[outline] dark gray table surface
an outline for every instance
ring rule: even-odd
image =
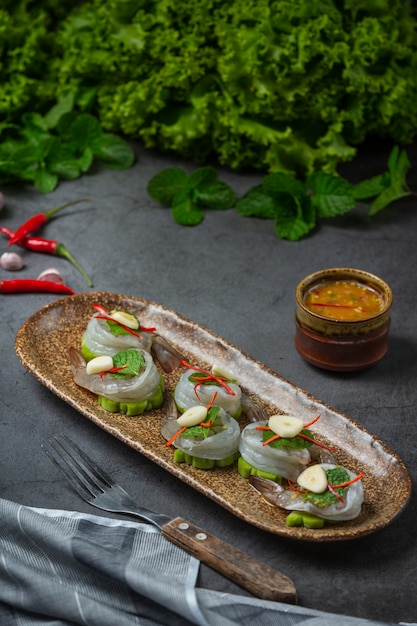
[[[202,224],[192,229],[175,224],[169,212],[147,197],[146,186],[150,177],[166,166],[179,165],[191,172],[196,165],[144,150],[140,145],[134,144],[138,159],[134,168],[124,171],[97,170],[75,182],[61,183],[54,193],[44,196],[33,189],[20,186],[3,189],[8,204],[0,215],[0,223],[14,229],[32,214],[87,195],[92,203],[67,210],[61,217],[50,222],[42,235],[63,241],[94,279],[94,289],[135,296],[157,302],[212,330],[283,377],[363,425],[403,459],[414,483],[416,478],[417,404],[416,273],[417,221],[416,200],[401,200],[371,219],[362,206],[344,217],[324,221],[312,235],[294,244],[275,238],[272,222],[242,217],[234,210],[223,212],[208,211]],[[404,512],[385,529],[353,541],[330,543],[303,543],[264,532],[239,519],[92,423],[34,379],[23,367],[13,351],[16,332],[31,314],[60,296],[45,294],[1,295],[1,364],[0,497],[33,506],[98,512],[78,498],[40,448],[53,435],[63,431],[88,450],[137,500],[171,516],[182,515],[292,577],[297,587],[301,606],[388,622],[416,621],[417,566],[416,503],[413,497]],[[358,267],[378,275],[392,285],[394,302],[388,354],[379,364],[365,371],[348,374],[331,373],[309,366],[294,349],[294,293],[297,282],[311,271],[334,266]],[[353,182],[383,170],[386,163],[389,147],[372,142],[362,149],[355,162],[344,166],[341,171]],[[82,277],[66,260],[24,252],[26,265],[18,277],[36,277],[45,267],[57,267],[77,293],[89,290]],[[243,174],[221,169],[221,175],[239,195],[261,179],[258,173]],[[198,584],[224,591],[241,592],[238,588],[203,565]],[[413,166],[407,181],[417,191],[417,149],[408,150]],[[2,270],[1,278],[12,277]]]

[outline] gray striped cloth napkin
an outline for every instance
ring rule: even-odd
[[[335,626],[382,626],[381,622],[357,619],[254,598],[222,593],[196,587],[199,561],[164,539],[158,529],[151,525],[66,511],[35,509],[0,498],[0,626],[186,626],[194,624],[204,626]]]

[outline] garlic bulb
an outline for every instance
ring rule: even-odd
[[[17,271],[21,269],[24,265],[24,261],[21,255],[17,253],[13,252],[4,252],[0,258],[0,266],[4,269],[10,271]]]

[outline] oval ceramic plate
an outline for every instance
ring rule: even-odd
[[[162,306],[142,299],[103,292],[92,292],[64,298],[47,305],[31,316],[18,331],[15,344],[16,353],[24,366],[41,383],[90,420],[250,524],[275,534],[310,541],[333,541],[357,538],[381,529],[393,521],[407,504],[411,494],[411,482],[407,471],[400,458],[360,425],[316,399],[207,329]],[[313,426],[317,439],[335,448],[338,462],[356,472],[364,471],[365,501],[360,516],[354,520],[313,530],[300,527],[292,528],[285,525],[286,513],[267,504],[238,473],[236,467],[209,471],[198,470],[185,464],[174,464],[171,449],[166,448],[160,430],[164,407],[134,418],[105,411],[97,403],[96,396],[73,383],[67,352],[70,346],[80,347],[81,339],[96,302],[110,310],[114,308],[127,309],[135,313],[144,326],[155,326],[160,334],[183,354],[192,364],[209,369],[215,361],[236,375],[244,392],[260,403],[268,416],[279,411],[298,415],[307,422],[320,413],[321,419]],[[169,375],[164,374],[167,395],[171,392],[182,371],[178,370]]]

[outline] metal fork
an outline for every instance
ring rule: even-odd
[[[52,453],[42,446],[47,455],[61,471],[81,498],[91,505],[105,511],[135,516],[145,520],[161,528],[172,519],[167,516],[138,506],[131,496],[73,442],[66,435],[62,434],[48,441],[54,451]]]
[[[296,603],[296,590],[294,584],[287,576],[250,556],[181,517],[171,518],[138,505],[124,489],[119,485],[83,451],[64,434],[50,439],[51,451],[42,446],[48,456],[60,470],[80,496],[88,503],[102,510],[136,516],[149,522],[160,528],[164,537],[253,594],[264,599],[292,603]]]

